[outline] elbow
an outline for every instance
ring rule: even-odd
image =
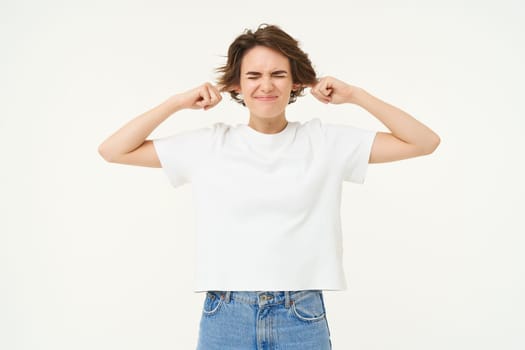
[[[113,163],[114,161],[114,157],[110,151],[105,147],[104,143],[98,146],[98,152],[103,159],[108,162]]]
[[[428,140],[428,141],[422,149],[423,155],[427,155],[432,153],[436,150],[439,145],[441,141],[440,137],[436,134],[434,133]]]

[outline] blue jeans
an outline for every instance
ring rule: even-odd
[[[328,350],[332,348],[322,291],[318,290],[301,290],[299,291],[208,291],[205,298],[201,317],[197,350]]]

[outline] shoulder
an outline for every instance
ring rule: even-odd
[[[216,123],[209,125],[191,129],[184,130],[172,136],[196,139],[212,139],[228,132],[231,127],[230,125],[220,122],[216,122]]]
[[[323,122],[320,118],[314,118],[299,125],[299,129],[302,129],[308,132],[319,133],[325,136],[346,135],[351,135],[356,136],[366,135],[374,132],[374,131],[361,128],[346,124],[339,124],[327,122]]]
[[[307,134],[309,137],[320,136],[322,135],[322,131],[323,125],[320,119],[318,118],[313,118],[313,119],[304,122],[300,122],[298,121],[292,123],[296,124],[296,132],[300,134]]]
[[[168,149],[172,149],[176,147],[182,149],[188,149],[205,148],[213,143],[213,140],[225,133],[227,126],[222,123],[216,123],[211,125],[182,130],[170,135],[154,139],[153,142],[156,148],[160,149],[164,148]]]
[[[362,128],[346,124],[340,123],[323,122],[320,118],[315,118],[300,125],[309,135],[311,139],[315,139],[327,145],[331,149],[335,146],[344,149],[351,149],[356,147],[365,146],[371,143],[375,137],[377,131]]]
[[[314,118],[312,119],[307,121],[303,123],[299,123],[299,128],[302,129],[300,128],[310,131],[317,130],[321,130],[323,126],[323,125],[322,121],[318,118]]]

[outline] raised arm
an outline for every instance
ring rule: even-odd
[[[127,123],[109,137],[99,146],[98,150],[101,156],[108,162],[150,167],[161,167],[161,165],[153,145],[153,141],[146,139],[156,127],[177,111],[187,108],[196,109],[202,109],[206,110],[213,107],[220,102],[222,98],[217,88],[209,83],[205,84],[183,93],[175,95],[171,97],[159,105],[133,119]]]
[[[392,132],[378,132],[373,143],[369,163],[376,163],[394,161],[430,154],[437,148],[440,142],[439,136],[428,127],[400,109],[375,97],[361,88],[349,85],[332,77],[323,77],[318,83],[311,87],[311,92],[316,98],[325,103],[352,103],[360,106],[369,112],[385,125]]]

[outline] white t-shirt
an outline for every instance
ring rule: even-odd
[[[245,291],[318,289],[323,290],[346,290],[346,281],[342,263],[342,237],[340,213],[342,181],[364,183],[371,148],[376,132],[344,125],[324,124],[317,118],[304,123],[289,121],[285,129],[275,134],[260,133],[246,124],[228,125],[219,122],[212,126],[183,132],[167,137],[154,140],[154,145],[163,168],[174,188],[191,181],[195,206],[196,224],[196,255],[194,291],[221,290]]]

